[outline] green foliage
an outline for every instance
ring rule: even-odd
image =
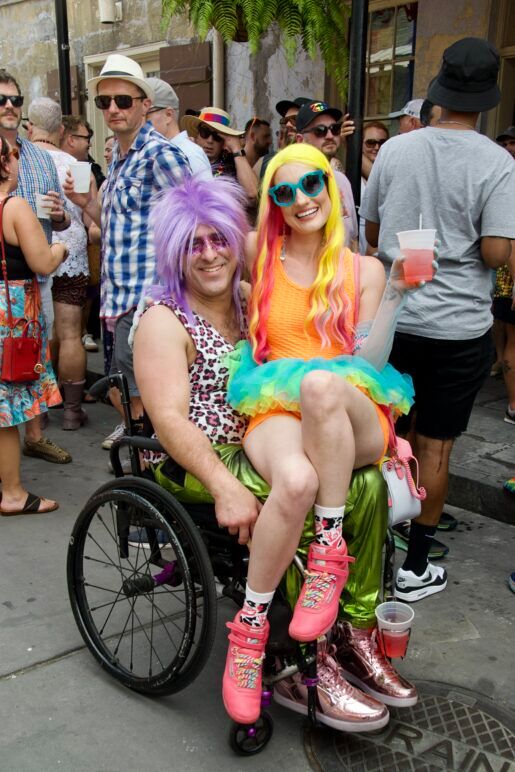
[[[294,66],[299,43],[312,59],[319,50],[323,58],[327,72],[333,76],[342,96],[346,95],[348,74],[347,29],[350,7],[341,0],[162,0],[163,24],[168,25],[173,16],[186,13],[201,39],[205,39],[210,28],[217,29],[225,43],[240,38],[242,31],[247,35],[251,53],[258,52],[261,39],[272,23],[277,22],[281,32],[281,40],[289,65]]]

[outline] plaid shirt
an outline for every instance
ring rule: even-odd
[[[115,319],[136,307],[143,293],[155,279],[155,256],[152,231],[148,224],[153,197],[157,192],[182,182],[184,175],[190,173],[190,167],[184,154],[153,129],[152,124],[148,121],[140,130],[125,158],[119,158],[119,147],[116,143],[102,199],[102,218],[103,250],[101,292],[101,317]]]
[[[64,201],[64,198],[56,168],[50,154],[28,140],[17,137],[17,142],[20,152],[18,179],[18,186],[12,195],[19,196],[25,199],[36,213],[36,193],[45,194],[50,190],[58,192]],[[52,225],[51,220],[41,219],[39,220],[49,244],[52,244]],[[41,284],[47,280],[48,276],[37,275]]]

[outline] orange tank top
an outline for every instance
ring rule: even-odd
[[[342,344],[332,338],[329,346],[323,346],[320,337],[312,320],[306,325],[306,320],[310,310],[310,289],[297,284],[288,277],[282,261],[277,257],[274,266],[274,282],[267,325],[267,338],[270,351],[267,361],[283,358],[298,358],[306,360],[319,356],[329,359],[339,355],[352,352],[344,350]],[[344,291],[350,303],[350,319],[354,324],[356,292],[354,276],[354,257],[350,249],[345,249],[343,258],[344,264]]]

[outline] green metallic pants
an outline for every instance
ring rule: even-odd
[[[353,626],[363,628],[375,625],[375,608],[378,602],[382,584],[382,550],[386,535],[387,521],[387,491],[381,474],[376,466],[368,466],[353,473],[346,503],[343,531],[349,554],[356,558],[356,562],[350,565],[350,575],[341,597],[339,618],[349,620]],[[257,474],[239,445],[214,445],[215,451],[229,471],[260,500],[266,499],[270,489],[266,482]],[[212,497],[197,479],[187,473],[182,485],[171,480],[163,471],[163,463],[153,469],[156,482],[175,496],[181,503],[213,503]],[[294,606],[300,592],[302,579],[297,569],[292,564],[287,571],[283,580],[285,593],[290,605]],[[314,539],[314,519],[311,511],[307,517],[298,550],[300,556],[305,559],[310,544]]]

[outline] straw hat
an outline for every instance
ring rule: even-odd
[[[216,131],[221,134],[236,136],[240,136],[244,134],[244,130],[240,130],[231,128],[231,116],[226,112],[218,108],[209,106],[201,109],[199,116],[187,115],[183,116],[180,122],[181,129],[186,130],[191,136],[196,137],[198,133],[198,128],[200,123],[204,123]]]
[[[87,87],[92,96],[97,96],[97,85],[104,80],[109,79],[117,79],[126,81],[132,83],[141,89],[149,99],[154,99],[154,91],[145,76],[141,67],[137,62],[121,54],[112,54],[108,56],[99,76],[89,80],[87,83]]]

